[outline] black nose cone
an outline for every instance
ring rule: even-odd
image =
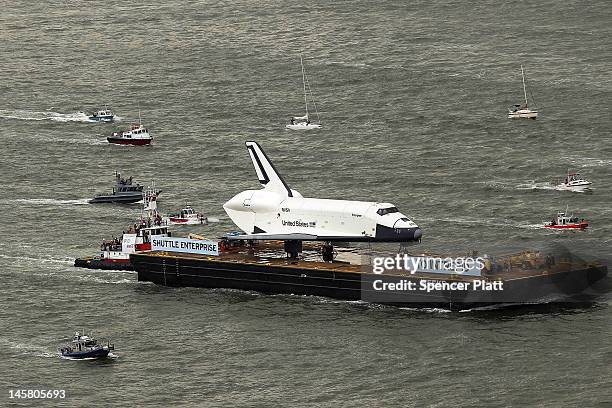
[[[375,241],[388,242],[399,242],[418,241],[422,236],[422,231],[419,227],[405,228],[395,228],[383,226],[378,223],[376,230]]]

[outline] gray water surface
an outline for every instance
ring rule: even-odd
[[[0,223],[0,405],[125,406],[310,406],[314,407],[597,406],[612,405],[610,296],[587,308],[531,308],[453,313],[442,310],[410,310],[305,297],[187,288],[173,289],[137,282],[135,274],[80,270],[71,266],[75,257],[95,254],[101,240],[121,233],[140,213],[140,206],[88,205],[87,199],[112,187],[114,170],[161,188],[160,208],[168,213],[188,203],[221,222],[183,230],[214,236],[234,229],[221,204],[242,190],[259,187],[243,141],[258,140],[291,187],[306,196],[392,202],[424,229],[423,251],[510,251],[556,242],[582,255],[611,260],[612,172],[611,114],[612,84],[611,5],[608,1],[474,2],[312,1],[304,4],[266,1],[200,2],[162,1],[133,4],[111,0],[106,2],[0,2],[0,136],[2,140]],[[56,348],[80,327],[115,341],[116,357],[104,362],[78,362],[59,359]],[[283,129],[290,116],[303,114],[300,52],[313,88],[324,129],[300,134]],[[105,137],[138,118],[138,107],[155,140],[150,148],[107,145]],[[560,233],[543,230],[541,223],[566,206],[592,223],[587,232]],[[541,113],[537,121],[506,120],[507,107],[522,101],[521,64],[526,68],[528,87]],[[550,190],[548,182],[569,170],[577,170],[594,183],[592,195]],[[8,398],[10,389],[65,389],[66,400],[17,402]],[[121,118],[116,124],[86,124],[77,112],[95,110],[108,103]]]

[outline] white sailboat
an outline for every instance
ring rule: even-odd
[[[305,107],[305,116],[293,116],[290,120],[290,124],[286,125],[286,129],[297,130],[309,130],[322,128],[321,127],[319,115],[313,95],[305,71],[302,57],[300,56],[303,84],[303,88]],[[308,99],[309,95],[317,117],[316,122],[311,122],[310,119],[308,107]]]
[[[517,104],[514,105],[513,109],[509,109],[508,118],[525,118],[536,119],[538,115],[538,111],[534,109],[530,109],[528,105],[527,95],[526,90],[525,76],[523,67],[521,64],[522,82],[523,82],[524,98],[525,100],[523,105]]]

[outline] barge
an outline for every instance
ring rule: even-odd
[[[278,244],[261,242],[257,245],[247,245],[220,251],[218,256],[164,251],[148,251],[129,255],[131,262],[138,275],[138,280],[152,282],[160,285],[180,287],[229,288],[273,294],[313,295],[343,300],[395,305],[402,307],[440,307],[455,310],[502,304],[522,304],[590,302],[599,295],[594,287],[607,277],[607,267],[603,264],[583,261],[569,255],[547,255],[537,251],[525,251],[521,253],[486,259],[484,268],[477,274],[464,274],[398,270],[385,271],[381,274],[374,273],[372,266],[347,261],[307,259],[284,258],[279,256]],[[330,247],[323,244],[323,255]]]

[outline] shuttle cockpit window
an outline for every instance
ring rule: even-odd
[[[388,214],[398,212],[400,211],[395,207],[389,207],[387,208],[382,208],[377,210],[377,214],[382,216]]]

